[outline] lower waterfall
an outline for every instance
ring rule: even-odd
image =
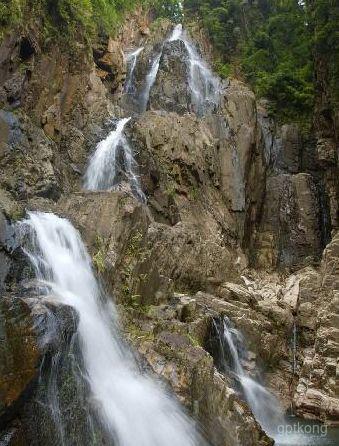
[[[214,321],[214,327],[217,335],[219,346],[218,345],[219,367],[224,374],[229,374],[233,376],[239,385],[244,397],[254,416],[265,432],[274,439],[276,446],[307,446],[325,444],[333,444],[331,443],[322,443],[323,438],[305,434],[302,429],[292,431],[291,427],[297,425],[302,425],[300,420],[286,417],[282,408],[277,398],[264,386],[250,376],[244,368],[242,364],[242,360],[246,361],[248,354],[242,334],[232,326],[232,323],[225,315],[222,320]]]
[[[102,290],[95,277],[89,256],[79,234],[68,220],[50,213],[30,212],[27,219],[20,223],[20,230],[29,240],[24,245],[24,250],[33,265],[39,283],[41,287],[40,299],[48,298],[58,303],[72,307],[79,315],[78,332],[84,368],[84,374],[89,386],[91,394],[88,400],[92,402],[105,431],[107,431],[113,446],[185,446],[202,445],[203,441],[196,430],[193,422],[184,413],[172,397],[153,379],[140,371],[132,353],[123,342],[118,331],[115,307]],[[70,446],[66,438],[63,444]]]

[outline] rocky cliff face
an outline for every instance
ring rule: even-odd
[[[34,32],[18,35],[13,33],[4,40],[0,52],[0,165],[0,353],[3,365],[0,369],[0,418],[4,444],[48,444],[55,431],[55,421],[48,411],[34,411],[43,391],[38,376],[48,380],[49,362],[61,341],[60,392],[62,416],[66,419],[75,386],[72,365],[67,362],[67,342],[76,330],[76,317],[70,309],[41,308],[40,321],[43,328],[45,311],[60,312],[59,336],[42,343],[32,307],[31,272],[21,252],[11,224],[24,214],[24,208],[56,212],[70,219],[80,231],[90,251],[99,275],[118,303],[126,335],[137,350],[144,365],[167,382],[179,398],[201,424],[211,444],[223,446],[271,444],[227,376],[218,372],[210,345],[213,319],[227,315],[246,337],[253,367],[261,367],[269,387],[279,396],[286,407],[294,405],[299,415],[331,422],[339,420],[339,402],[336,382],[338,347],[338,239],[336,219],[336,157],[331,139],[318,137],[304,140],[295,124],[278,126],[269,118],[263,102],[258,103],[252,91],[240,81],[231,80],[221,85],[218,106],[209,103],[203,116],[195,113],[189,83],[189,53],[182,40],[166,41],[174,26],[166,21],[150,24],[144,16],[133,14],[115,39],[104,39],[92,48],[79,44],[74,57],[54,44],[47,49]],[[133,115],[126,131],[137,161],[142,188],[147,198],[147,206],[134,199],[128,184],[122,181],[116,191],[83,192],[82,178],[90,153],[112,128],[112,118]],[[86,437],[86,428],[80,423],[76,429],[67,424],[66,433],[82,444],[105,444],[98,433]],[[135,68],[132,93],[124,91],[125,77],[131,74],[125,53],[142,47]],[[160,65],[147,102],[142,102],[147,75],[157,54]],[[207,59],[213,58],[203,37],[198,37]],[[295,353],[290,342],[295,324],[298,333]],[[84,419],[84,414],[74,409],[76,420]]]

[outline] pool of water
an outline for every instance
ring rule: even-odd
[[[278,431],[275,436],[275,445],[278,446],[339,446],[339,427],[330,427],[311,420],[306,420],[296,417],[288,417],[286,420],[286,424],[278,426]]]

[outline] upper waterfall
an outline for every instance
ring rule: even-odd
[[[160,60],[162,53],[163,52],[158,52],[154,57],[152,61],[150,69],[147,75],[146,74],[145,84],[144,88],[141,94],[140,101],[140,103],[141,111],[145,111],[147,107],[149,99],[150,92],[153,85],[156,79],[157,74],[159,69]]]
[[[148,376],[140,373],[139,369],[126,345],[122,342],[117,328],[115,307],[103,292],[95,278],[89,256],[79,234],[68,220],[49,213],[32,212],[20,225],[21,231],[30,236],[30,243],[24,248],[35,269],[37,277],[43,285],[41,298],[48,297],[62,304],[73,307],[79,315],[78,336],[79,334],[84,366],[84,373],[89,383],[93,401],[104,428],[108,433],[114,445],[125,446],[196,446],[202,443],[191,422],[172,398],[153,380]]]
[[[220,83],[218,78],[214,76],[211,70],[199,54],[180,23],[173,28],[169,37],[164,40],[160,48],[152,58],[149,70],[145,78],[144,86],[139,99],[140,107],[141,111],[146,111],[152,89],[156,81],[165,47],[172,42],[179,41],[183,42],[187,53],[187,64],[189,68],[188,83],[191,94],[191,111],[201,116],[209,110],[214,110],[219,103],[220,87]]]
[[[188,54],[189,60],[190,75],[189,76],[189,85],[191,90],[193,110],[199,115],[203,115],[210,106],[216,107],[219,103],[220,87],[220,83],[217,77],[215,77],[205,61],[201,58],[196,49],[189,39],[187,34],[180,23],[175,26],[169,41],[181,40],[184,43]]]

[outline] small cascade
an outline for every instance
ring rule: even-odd
[[[178,24],[174,29],[170,38],[169,41],[179,40],[183,42],[188,53],[189,59],[190,74],[189,79],[189,84],[191,91],[191,97],[193,108],[196,114],[203,115],[207,109],[213,108],[215,109],[219,103],[220,87],[219,80],[215,77],[210,69],[200,56],[194,46],[189,40],[186,33],[183,29],[182,25]]]
[[[145,202],[146,200],[140,186],[139,180],[136,174],[136,163],[134,159],[132,150],[124,134],[124,128],[131,118],[123,118],[118,121],[115,130],[111,131],[105,139],[99,142],[94,153],[90,159],[87,168],[84,179],[84,187],[89,190],[109,190],[117,186],[118,180],[118,174],[121,173],[117,168],[118,164],[118,154],[122,153],[123,162],[124,166],[123,173],[130,185],[134,194],[140,201]]]
[[[321,443],[321,437],[317,436],[309,435],[302,430],[294,429],[294,427],[300,425],[300,420],[296,420],[286,417],[280,404],[276,397],[266,388],[256,380],[252,378],[242,365],[248,358],[248,352],[245,347],[245,343],[242,334],[233,327],[229,319],[226,316],[221,320],[214,321],[214,327],[217,335],[219,347],[218,350],[218,365],[223,374],[229,374],[234,377],[236,382],[239,386],[255,418],[266,433],[274,439],[276,446],[304,446],[325,444],[328,445],[333,443]],[[296,344],[296,325],[293,334],[293,339]]]
[[[242,337],[238,331],[232,327],[228,318],[224,317],[220,324],[215,321],[215,327],[220,344],[220,355],[222,363],[221,365],[223,372],[230,369],[235,378],[241,386],[244,396],[256,419],[266,432],[274,438],[277,432],[277,426],[284,425],[285,421],[284,419],[283,410],[275,396],[262,385],[247,374],[242,365],[239,350],[242,350],[242,356],[247,357],[247,352],[243,344]]]
[[[117,326],[116,310],[114,304],[108,299],[95,278],[89,256],[79,234],[69,221],[50,213],[31,212],[19,226],[23,241],[29,239],[23,247],[35,270],[40,285],[39,289],[40,301],[53,301],[55,305],[65,305],[73,308],[78,315],[77,333],[79,338],[81,360],[79,366],[89,387],[90,395],[86,402],[98,416],[103,430],[108,436],[109,441],[91,440],[83,444],[106,444],[124,446],[197,446],[203,444],[191,421],[183,413],[178,405],[157,382],[141,372],[131,352],[121,339]],[[63,436],[62,444],[66,446],[74,444],[67,436]]]
[[[124,92],[128,94],[132,94],[135,93],[134,88],[135,90],[134,83],[134,73],[137,62],[138,56],[143,50],[145,48],[141,47],[131,52],[126,55],[126,59],[128,68],[128,71],[124,88]]]

